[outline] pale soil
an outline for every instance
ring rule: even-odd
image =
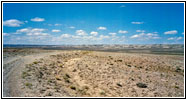
[[[116,97],[184,97],[184,65],[183,56],[171,55],[157,55],[147,54],[115,53],[107,52],[85,51],[77,51],[51,51],[49,52],[32,54],[9,59],[10,60],[3,61],[4,63],[3,69],[4,69],[3,75],[4,81],[3,89],[5,89],[2,94],[8,94],[5,96],[15,96],[38,97],[44,97],[48,96],[55,97]],[[145,87],[138,86],[137,83],[143,83]],[[11,66],[13,68],[8,68]]]

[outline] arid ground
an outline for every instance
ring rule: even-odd
[[[6,97],[184,97],[184,55],[155,54],[147,53],[136,53],[114,52],[93,51],[87,50],[47,50],[35,48],[26,48],[22,49],[5,48],[3,51],[3,96]]]

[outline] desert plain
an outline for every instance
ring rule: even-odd
[[[182,45],[111,45],[94,45],[90,46],[85,45],[83,46],[55,46],[21,47],[3,47],[3,96],[6,97],[184,97],[184,46]]]

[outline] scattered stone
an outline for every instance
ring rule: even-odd
[[[71,78],[69,74],[65,74],[65,75],[67,78]]]
[[[117,60],[118,62],[122,62],[122,60]]]
[[[137,83],[136,85],[140,88],[147,88],[147,85],[143,83]]]
[[[69,87],[73,90],[76,90],[76,87],[75,86],[71,86]]]
[[[180,72],[181,70],[181,68],[177,66],[175,72]]]
[[[119,83],[116,84],[120,87],[121,87],[123,86]]]
[[[112,63],[109,65],[114,65]]]
[[[58,80],[62,80],[61,79],[59,75],[57,75],[54,77]]]
[[[72,72],[76,72],[78,70],[74,69],[73,70]]]

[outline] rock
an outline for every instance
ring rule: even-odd
[[[119,83],[116,84],[120,87],[121,87],[123,86]]]
[[[147,88],[147,85],[143,83],[137,83],[136,85],[140,88]]]
[[[73,90],[76,90],[76,87],[75,86],[71,86],[69,87]]]
[[[118,62],[122,62],[122,60],[117,60]]]
[[[76,72],[78,70],[74,69],[73,72]]]

